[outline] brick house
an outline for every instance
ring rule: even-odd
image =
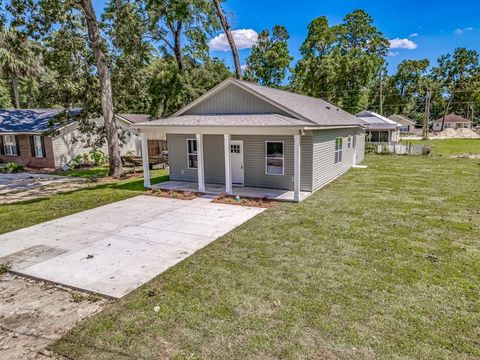
[[[76,120],[53,129],[49,122],[64,110],[56,109],[24,109],[8,110],[0,109],[0,163],[14,162],[23,164],[30,167],[47,168],[57,168],[69,163],[72,159],[79,155],[90,152],[91,148],[85,147],[83,143],[74,141],[75,138],[81,137]],[[140,114],[122,114],[116,116],[117,126],[125,130],[126,136],[121,148],[122,155],[129,153],[140,155],[140,140],[136,132],[130,129],[131,124],[148,120],[148,116]],[[56,130],[56,135],[52,136],[45,134],[50,130]],[[80,110],[72,110],[73,113]],[[105,147],[102,151],[107,152]],[[104,119],[97,119],[98,122]]]

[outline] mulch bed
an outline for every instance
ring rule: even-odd
[[[237,196],[223,194],[213,198],[212,202],[216,203],[220,203],[233,205],[248,206],[252,207],[271,208],[276,206],[280,203],[278,201],[262,198],[239,197],[237,201]]]
[[[145,193],[146,195],[153,196],[183,200],[192,200],[203,195],[202,193],[196,192],[181,191],[169,190],[164,190],[160,189],[158,190],[147,190]]]

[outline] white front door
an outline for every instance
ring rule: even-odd
[[[232,184],[239,184],[244,185],[244,175],[243,152],[243,141],[232,140],[230,143],[231,168],[232,176]]]

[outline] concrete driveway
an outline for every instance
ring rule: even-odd
[[[199,198],[192,200],[180,200],[147,196],[136,197],[5,234],[0,235],[0,263],[10,263],[13,271],[17,273],[114,298],[120,298],[226,233],[263,211],[264,209],[212,203],[209,198]]]

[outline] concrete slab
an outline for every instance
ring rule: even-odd
[[[211,203],[210,199],[198,198],[190,201],[146,196],[139,196],[9,233],[0,235],[0,263],[11,262],[12,270],[20,274],[115,298],[120,298],[213,241],[266,209]]]

